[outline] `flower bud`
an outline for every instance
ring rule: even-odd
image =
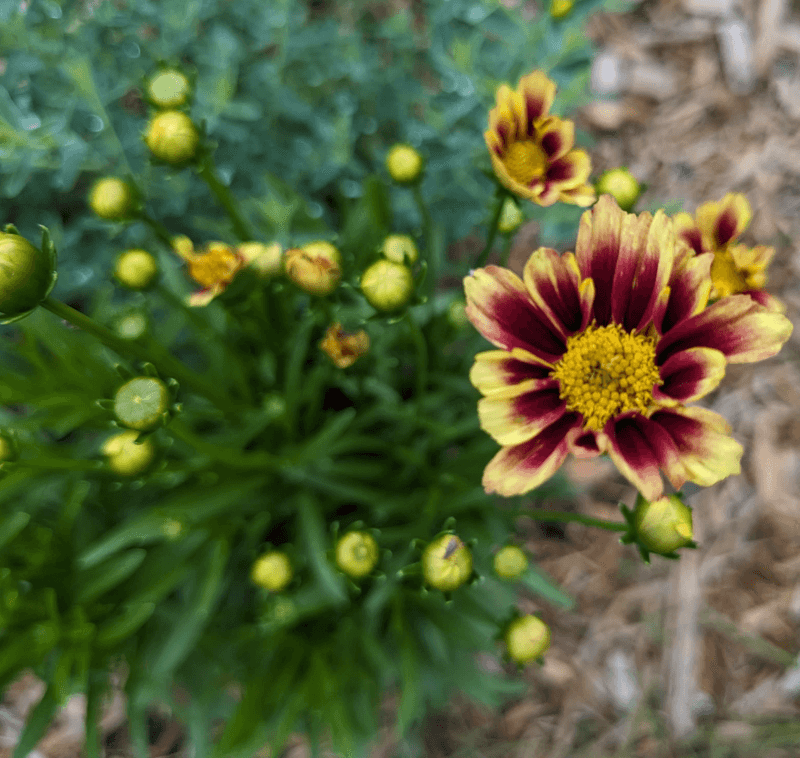
[[[306,244],[300,248],[293,248],[286,251],[285,258],[285,268],[287,277],[300,288],[311,295],[324,296],[333,292],[338,285],[341,275],[341,256],[337,248],[327,241],[317,241]]]
[[[54,256],[45,249],[36,247],[26,239],[17,233],[1,232],[0,237],[0,316],[10,319],[25,314],[37,306],[49,293],[55,281]]]
[[[149,324],[147,315],[139,311],[135,311],[125,314],[116,321],[114,325],[115,331],[121,338],[129,340],[136,340],[143,336],[147,331]]]
[[[415,263],[418,257],[418,250],[413,238],[407,235],[394,234],[386,237],[383,243],[381,251],[386,259],[401,264],[405,263],[409,265]]]
[[[259,586],[272,592],[278,592],[284,589],[291,581],[293,574],[291,565],[288,557],[285,553],[278,551],[270,551],[257,559],[252,566],[251,575],[252,581]]]
[[[498,223],[498,228],[501,233],[508,234],[514,231],[523,222],[524,218],[522,213],[514,200],[507,196],[503,203]]]
[[[650,502],[639,496],[634,513],[634,521],[638,542],[652,552],[659,554],[670,553],[692,542],[692,513],[690,508],[684,504],[678,495],[673,494]]]
[[[17,460],[19,454],[18,451],[17,445],[13,436],[8,436],[5,434],[0,434],[0,463],[4,462]]]
[[[190,118],[184,112],[171,110],[162,112],[153,117],[148,126],[145,135],[145,141],[148,147],[155,157],[168,163],[177,165],[187,162],[195,156],[199,143],[199,135],[196,128]]]
[[[460,329],[466,326],[470,322],[466,314],[466,304],[464,300],[459,299],[454,301],[448,306],[447,313],[447,320],[455,329]]]
[[[629,211],[633,208],[641,192],[641,188],[638,182],[625,167],[618,167],[605,172],[598,179],[596,185],[597,195],[606,194],[613,196],[622,210]]]
[[[347,368],[355,363],[358,358],[369,350],[369,338],[364,329],[354,333],[345,332],[340,323],[336,322],[328,327],[324,339],[319,343],[319,347],[324,351],[338,368]]]
[[[565,17],[571,10],[574,4],[574,0],[551,0],[550,9],[550,14],[552,17],[557,19]]]
[[[121,425],[139,431],[148,431],[156,428],[163,420],[164,415],[169,409],[169,394],[166,386],[160,379],[146,376],[140,376],[129,380],[119,388],[114,398],[113,405],[115,416]]]
[[[244,260],[246,266],[252,266],[261,277],[269,277],[281,273],[283,266],[283,255],[281,246],[278,242],[267,245],[259,242],[243,242],[238,245],[237,250]]]
[[[505,635],[505,640],[508,652],[511,658],[519,663],[524,664],[543,655],[550,646],[550,630],[546,624],[537,617],[532,615],[528,615],[515,619],[509,626]]]
[[[410,269],[406,265],[383,259],[377,261],[367,268],[362,274],[360,284],[362,291],[368,302],[377,310],[387,312],[397,310],[408,302],[413,291],[413,277]]]
[[[412,183],[420,177],[423,169],[423,160],[420,154],[409,144],[396,144],[389,151],[386,157],[386,166],[393,180],[402,184]]]
[[[107,439],[102,448],[102,453],[108,457],[108,465],[116,473],[122,476],[135,476],[144,472],[155,458],[155,446],[150,438],[146,438],[139,444],[134,443],[138,436],[138,431],[125,431]]]
[[[147,289],[155,280],[158,274],[158,264],[154,256],[142,249],[131,249],[119,255],[115,264],[114,274],[119,283],[132,290],[140,290]]]
[[[110,220],[124,220],[131,217],[135,209],[135,193],[129,184],[118,178],[112,177],[106,177],[97,181],[90,192],[89,199],[89,205],[96,214],[102,218]]]
[[[429,544],[422,555],[422,572],[426,583],[435,588],[444,591],[452,591],[464,584],[471,577],[473,564],[471,552],[457,536],[450,534],[444,534]]]
[[[494,568],[496,573],[501,577],[505,579],[515,579],[525,572],[528,565],[528,561],[524,552],[518,547],[511,545],[502,548],[494,557]]]
[[[335,552],[337,567],[354,579],[362,578],[370,573],[378,562],[379,550],[376,540],[369,533],[361,531],[354,531],[346,534],[338,540]]]
[[[159,108],[176,108],[182,106],[187,100],[191,91],[191,87],[188,79],[182,72],[172,69],[166,69],[157,73],[149,80],[146,89],[148,99],[153,105]]]

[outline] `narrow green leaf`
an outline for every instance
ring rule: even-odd
[[[4,519],[0,525],[0,550],[8,544],[23,530],[30,520],[30,514],[23,512],[17,512]]]
[[[96,639],[96,644],[101,647],[110,647],[116,645],[137,631],[152,615],[155,609],[155,603],[150,602],[126,603],[121,613],[112,619],[103,623],[99,627]]]
[[[552,603],[565,609],[570,610],[574,608],[576,602],[574,598],[561,590],[547,574],[537,567],[530,565],[527,571],[520,578],[521,583],[531,591]]]
[[[335,572],[326,557],[326,552],[329,548],[326,538],[324,522],[314,499],[304,492],[297,496],[298,504],[298,515],[300,522],[299,532],[302,536],[313,573],[328,595],[337,601],[344,602],[347,597],[343,580],[339,574]]]
[[[122,554],[114,556],[103,563],[94,567],[78,577],[75,600],[80,603],[86,603],[96,599],[105,592],[121,583],[126,579],[140,566],[147,554],[145,549],[133,549]]]
[[[29,715],[23,730],[13,754],[13,758],[25,758],[30,753],[45,734],[59,705],[53,686],[48,686],[42,698],[37,704]]]

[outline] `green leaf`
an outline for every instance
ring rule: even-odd
[[[95,643],[100,647],[113,647],[136,632],[152,615],[155,609],[155,603],[149,602],[137,602],[124,605],[122,612],[110,620],[105,622],[99,626]]]
[[[322,516],[313,498],[304,492],[297,495],[299,526],[299,533],[311,566],[313,573],[328,595],[335,601],[344,603],[347,598],[343,579],[333,568],[327,559],[326,553],[329,548],[326,539],[326,533]]]
[[[26,758],[45,734],[59,705],[53,686],[48,686],[43,696],[28,717],[23,730],[13,754],[13,758]]]
[[[570,610],[574,608],[576,603],[575,599],[561,590],[558,586],[547,574],[537,567],[533,565],[529,565],[528,570],[520,578],[521,583],[531,591],[550,602],[565,609]]]
[[[114,556],[103,563],[78,576],[75,601],[79,603],[91,602],[108,590],[115,587],[126,579],[140,566],[147,554],[145,549],[132,549],[121,555]]]

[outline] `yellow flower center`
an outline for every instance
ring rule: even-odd
[[[636,410],[644,413],[652,400],[652,387],[662,382],[655,361],[655,345],[652,338],[625,332],[618,324],[599,327],[591,326],[582,333],[568,339],[566,352],[550,374],[560,382],[560,397],[566,400],[568,410],[583,414],[585,428],[600,430],[612,416],[628,411]]]
[[[536,178],[541,176],[545,173],[548,162],[547,155],[537,143],[531,140],[513,142],[506,151],[503,161],[507,171],[511,178],[523,185],[528,186]]]
[[[205,289],[216,284],[229,284],[242,264],[241,258],[237,256],[234,250],[228,246],[221,243],[210,243],[206,253],[195,256],[187,261],[190,276]]]
[[[727,248],[715,252],[711,268],[711,276],[714,292],[712,293],[714,298],[720,298],[746,291],[748,287],[743,272],[739,271],[729,252]]]

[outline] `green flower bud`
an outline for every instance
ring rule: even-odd
[[[408,302],[413,291],[413,277],[410,269],[406,265],[383,259],[375,262],[362,273],[360,285],[363,293],[369,303],[377,310],[387,312],[397,310]]]
[[[15,439],[11,436],[4,434],[0,434],[0,463],[8,461],[9,462],[17,460],[19,454]]]
[[[423,168],[423,158],[410,144],[396,144],[389,151],[386,157],[386,166],[393,180],[401,184],[413,183],[420,178]]]
[[[641,186],[625,167],[618,167],[603,173],[598,179],[596,185],[596,191],[598,195],[609,194],[613,196],[622,210],[629,211],[633,208],[641,192]]]
[[[89,204],[92,210],[100,217],[109,220],[124,220],[131,217],[135,209],[135,194],[131,186],[119,178],[111,177],[104,177],[95,183],[89,195]]]
[[[379,549],[376,541],[368,532],[354,531],[346,534],[338,540],[335,551],[336,563],[341,570],[353,578],[358,579],[362,578],[370,573],[377,563],[379,555]]]
[[[505,579],[515,579],[525,572],[528,565],[528,561],[524,552],[518,547],[511,545],[502,548],[494,557],[494,568],[496,573],[501,577]]]
[[[190,118],[181,111],[169,110],[160,113],[153,117],[148,126],[145,135],[145,141],[148,147],[155,157],[168,163],[177,165],[187,162],[195,156],[199,143],[199,135],[196,128]]]
[[[166,385],[160,380],[154,377],[140,376],[129,380],[118,389],[113,402],[114,412],[120,424],[131,429],[139,431],[148,431],[156,428],[163,420],[164,414],[168,411],[170,399]]]
[[[471,552],[457,536],[450,534],[444,534],[429,544],[424,551],[422,557],[422,573],[427,584],[442,591],[452,591],[464,584],[472,574],[473,562]]]
[[[459,299],[454,301],[448,306],[447,313],[447,318],[450,324],[456,329],[460,329],[466,326],[469,322],[465,309],[466,308],[466,304],[464,300]]]
[[[381,251],[386,259],[400,264],[407,263],[410,265],[417,261],[418,255],[418,250],[413,238],[407,235],[395,234],[386,237],[383,243]]]
[[[551,0],[550,9],[550,14],[552,17],[557,19],[562,18],[570,12],[574,4],[574,0]]]
[[[137,476],[147,469],[155,457],[156,449],[151,439],[147,438],[139,444],[134,443],[138,436],[138,431],[125,431],[107,439],[102,448],[102,453],[108,457],[108,465],[117,474],[127,477]]]
[[[550,646],[550,630],[546,624],[537,617],[532,615],[528,615],[515,619],[509,626],[505,635],[505,640],[508,652],[511,658],[519,663],[524,664],[543,655]]]
[[[182,72],[172,69],[165,69],[153,76],[148,83],[146,90],[149,101],[158,108],[176,108],[182,106],[187,100],[192,90],[188,79]]]
[[[284,589],[291,581],[293,574],[291,564],[287,555],[279,551],[271,551],[259,557],[254,563],[251,572],[251,580],[259,586],[272,592],[278,592]]]
[[[116,262],[114,273],[117,280],[124,286],[133,290],[143,290],[153,284],[158,274],[158,264],[154,256],[142,249],[131,249],[119,255]]]
[[[114,327],[117,334],[123,339],[134,340],[138,339],[146,333],[149,326],[148,318],[146,314],[138,311],[133,311],[122,316],[115,322]]]
[[[503,203],[500,217],[498,223],[498,228],[501,233],[508,234],[516,230],[525,218],[516,203],[513,199],[506,197]]]
[[[692,542],[692,513],[690,508],[684,504],[678,495],[670,495],[651,502],[639,496],[634,515],[634,523],[638,541],[649,550],[658,554],[670,553]]]
[[[43,248],[37,248],[10,226],[6,230],[14,230],[0,233],[0,316],[8,320],[23,316],[35,308],[50,292],[55,282],[55,253],[47,233],[43,234]]]

